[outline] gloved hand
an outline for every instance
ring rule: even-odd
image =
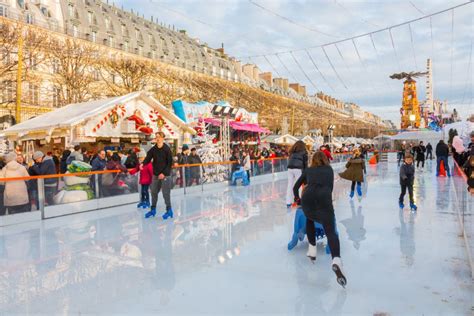
[[[301,205],[301,199],[297,197],[296,198],[295,196],[294,201],[297,205]]]

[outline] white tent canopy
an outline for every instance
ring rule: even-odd
[[[36,139],[66,136],[74,138],[87,137],[91,138],[96,137],[119,137],[123,135],[122,123],[126,123],[127,117],[138,114],[140,115],[145,123],[149,123],[151,128],[156,132],[157,130],[156,124],[150,121],[150,111],[156,111],[166,121],[167,127],[162,130],[172,138],[176,138],[178,135],[170,130],[182,131],[191,134],[195,134],[195,130],[186,125],[182,120],[172,113],[157,100],[145,91],[139,91],[122,96],[81,103],[71,104],[18,124],[11,127],[3,131],[3,135],[11,139]],[[107,117],[110,112],[115,110],[120,112],[119,122],[113,125]],[[137,136],[140,133],[136,131]]]
[[[443,134],[442,132],[430,131],[405,131],[391,137],[392,142],[393,141],[424,141],[425,144],[429,142],[433,145],[434,144],[436,144],[439,140],[443,139]]]

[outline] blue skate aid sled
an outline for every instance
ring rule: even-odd
[[[291,239],[288,245],[288,250],[292,250],[298,243],[298,241],[303,241],[306,234],[306,217],[301,207],[298,207],[295,214],[294,225],[294,231]],[[314,222],[316,230],[316,242],[324,238],[325,234],[323,226],[319,222]],[[327,244],[325,248],[327,254],[331,253],[330,252],[329,244]],[[337,235],[337,229],[336,232]]]
[[[245,186],[249,185],[250,182],[249,181],[247,173],[243,168],[244,167],[238,167],[240,168],[233,172],[231,179],[231,184],[233,185],[237,185],[237,180],[240,179],[242,180],[242,185]]]

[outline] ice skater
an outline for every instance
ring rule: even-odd
[[[147,152],[147,156],[143,162],[143,166],[152,162],[153,170],[153,174],[151,186],[151,192],[152,202],[150,211],[145,214],[145,218],[154,217],[156,214],[156,207],[160,190],[162,190],[163,197],[165,201],[166,209],[163,219],[173,218],[173,211],[171,205],[171,198],[170,198],[172,182],[171,176],[171,172],[173,160],[171,151],[168,145],[164,143],[165,134],[159,131],[156,135],[156,144]]]
[[[130,171],[130,174],[133,175],[139,172],[139,183],[141,187],[140,194],[140,201],[137,206],[137,208],[142,208],[146,209],[150,207],[150,200],[149,187],[152,182],[153,174],[153,169],[152,164],[148,163],[147,165],[143,165],[143,162],[146,156],[146,152],[141,150],[138,156],[140,162],[135,168]]]
[[[415,169],[413,163],[413,156],[410,154],[406,154],[405,157],[404,162],[400,168],[400,179],[401,193],[399,199],[399,205],[400,209],[404,209],[404,197],[406,193],[407,189],[408,189],[410,203],[410,207],[412,211],[416,211],[417,207],[415,204],[413,194],[413,185],[414,181]]]
[[[348,162],[347,162],[345,167],[348,168],[343,172],[338,174],[340,177],[347,180],[352,181],[351,187],[350,198],[352,199],[354,196],[354,191],[356,188],[359,200],[360,201],[362,197],[362,189],[361,184],[364,180],[364,174],[366,174],[366,170],[365,161],[361,156],[360,150],[356,148],[353,152],[353,157],[349,158]]]
[[[288,178],[286,200],[286,206],[290,207],[293,201],[293,188],[296,181],[301,175],[303,171],[307,168],[308,160],[308,156],[305,143],[303,141],[299,140],[292,146],[289,152],[288,169]]]
[[[307,219],[306,224],[306,232],[309,244],[307,255],[313,263],[316,259],[316,248],[315,227],[314,222],[318,222],[323,226],[329,245],[332,257],[332,269],[335,273],[337,277],[337,282],[344,287],[347,281],[342,271],[342,262],[340,256],[340,245],[338,236],[336,232],[336,222],[332,198],[332,194],[334,183],[334,173],[325,154],[319,151],[312,156],[310,167],[304,170],[302,174],[293,187],[294,201],[298,204],[300,204]],[[300,200],[299,191],[302,184],[306,185]]]
[[[425,156],[426,148],[423,143],[423,141],[420,141],[419,145],[415,147],[416,158],[416,160],[417,162],[416,166],[418,169],[421,161],[422,167],[421,165],[422,170],[424,168],[425,160]]]

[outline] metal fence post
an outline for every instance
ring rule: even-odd
[[[44,180],[43,178],[39,178],[38,180],[37,178],[38,194],[38,200],[39,210],[41,213],[41,219],[45,219],[44,209],[45,205],[45,195],[44,184]]]
[[[184,194],[186,194],[186,182],[185,167],[181,167],[182,169],[181,168],[182,172],[182,183],[184,190]]]
[[[99,174],[94,174],[95,187],[95,191],[96,199],[98,199],[100,195],[99,186]]]
[[[274,160],[273,158],[270,160],[271,164],[271,168],[272,174],[274,177]]]

